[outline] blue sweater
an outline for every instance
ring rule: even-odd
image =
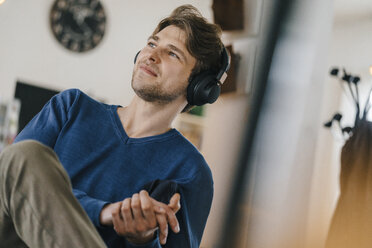
[[[164,134],[141,138],[130,138],[126,133],[117,114],[118,106],[104,104],[96,101],[75,88],[63,92],[53,97],[16,138],[16,142],[28,139],[34,139],[54,149],[71,180],[74,194],[81,204],[96,227],[108,247],[161,247],[158,238],[147,244],[139,246],[131,244],[124,238],[117,235],[112,227],[101,226],[99,222],[99,215],[102,208],[105,204],[120,201],[140,191],[146,183],[159,179],[173,180],[179,185],[181,196],[181,210],[176,214],[180,224],[180,233],[176,234],[169,230],[168,241],[164,247],[199,247],[202,235],[210,209],[213,193],[213,182],[211,172],[202,156],[193,145],[186,140],[177,130],[173,129]]]

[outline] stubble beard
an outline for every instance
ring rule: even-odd
[[[186,88],[181,88],[174,90],[171,92],[165,92],[164,88],[163,90],[160,83],[157,83],[153,85],[148,85],[138,86],[134,82],[134,76],[133,74],[131,84],[133,89],[137,96],[147,102],[156,103],[160,105],[165,105],[172,102],[182,95],[186,96]]]

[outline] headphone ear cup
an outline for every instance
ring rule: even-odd
[[[190,81],[188,86],[187,89],[187,100],[190,105],[197,105],[194,102],[194,95],[195,95],[194,93],[196,85],[198,81],[197,80],[197,76],[196,76],[194,77],[193,77],[191,81]]]
[[[187,91],[187,100],[190,105],[195,105],[199,106],[203,105],[207,103],[212,103],[216,101],[220,94],[220,86],[217,81],[214,74],[207,71],[194,77],[189,84]]]

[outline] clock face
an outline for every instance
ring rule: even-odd
[[[56,0],[53,5],[50,14],[50,22],[52,31],[56,39],[66,48],[72,51],[79,52],[84,52],[90,50],[98,45],[103,38],[106,24],[106,18],[104,10],[101,4],[98,0]]]

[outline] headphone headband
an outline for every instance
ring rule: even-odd
[[[221,68],[216,77],[219,81],[220,81],[224,73],[225,73],[229,70],[230,66],[230,57],[226,48],[224,45],[221,53],[221,57],[222,63]]]

